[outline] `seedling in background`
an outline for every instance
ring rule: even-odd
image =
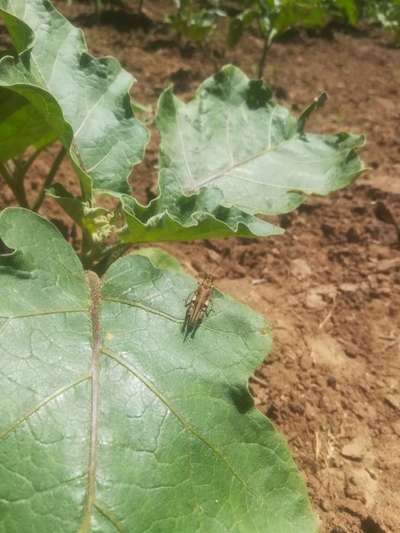
[[[184,37],[190,41],[202,44],[206,41],[216,28],[217,18],[226,14],[215,6],[207,5],[204,7],[200,7],[192,0],[173,0],[177,8],[176,13],[172,14],[167,17],[167,22],[177,34],[179,38]]]
[[[316,28],[325,26],[330,19],[330,14],[327,5],[323,5],[320,0],[309,0],[305,1],[291,0],[248,0],[244,2],[246,8],[238,15],[231,18],[229,26],[228,42],[230,46],[236,46],[245,30],[256,23],[260,34],[264,40],[264,44],[258,66],[258,77],[262,79],[264,72],[269,50],[274,40],[285,33],[292,29],[299,28]]]

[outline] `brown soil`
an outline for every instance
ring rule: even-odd
[[[287,438],[299,467],[304,473],[324,533],[375,533],[399,531],[400,483],[400,358],[400,244],[394,226],[383,222],[386,207],[400,223],[400,108],[400,51],[390,47],[390,37],[377,33],[347,34],[333,31],[328,37],[301,35],[272,47],[266,76],[283,102],[297,113],[323,88],[331,96],[326,106],[313,117],[308,128],[318,132],[349,131],[367,133],[368,142],[362,156],[371,170],[350,187],[327,198],[315,198],[293,213],[280,218],[287,231],[283,237],[265,240],[205,241],[164,246],[194,272],[217,268],[218,286],[268,317],[275,335],[274,350],[265,364],[257,370],[251,386],[258,408],[272,419]],[[90,51],[96,55],[114,55],[139,80],[132,93],[140,102],[155,106],[158,95],[171,80],[183,98],[188,98],[202,80],[228,61],[236,64],[253,77],[263,43],[249,34],[235,51],[224,51],[223,35],[203,49],[186,46],[181,52],[172,34],[160,23],[170,2],[158,0],[144,3],[146,18],[117,11],[105,11],[100,24],[93,24],[89,5],[57,3],[58,7],[85,32]],[[145,161],[135,170],[133,188],[143,201],[154,187],[157,139],[155,135]],[[41,212],[57,222],[72,239],[70,222],[47,200]],[[47,153],[31,170],[31,189],[37,189],[39,176],[49,164],[50,157]],[[73,186],[75,177],[66,162],[61,169],[60,180]],[[0,192],[2,205],[12,203],[12,196],[3,186]]]

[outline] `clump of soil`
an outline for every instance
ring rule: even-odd
[[[400,220],[400,107],[400,52],[389,46],[391,38],[381,33],[333,34],[329,38],[301,35],[271,47],[266,77],[282,101],[297,113],[323,89],[330,95],[327,105],[312,117],[307,129],[318,132],[350,131],[367,134],[368,142],[362,156],[370,170],[352,186],[327,198],[314,198],[295,212],[279,218],[287,233],[282,238],[192,242],[164,246],[194,272],[217,270],[217,287],[237,297],[267,317],[273,329],[275,340],[273,351],[250,382],[257,408],[271,418],[288,440],[299,467],[303,471],[324,533],[385,533],[399,531],[400,483],[399,441],[400,437],[400,310],[400,251],[397,224]],[[84,29],[90,51],[96,55],[113,55],[139,80],[132,93],[139,102],[155,106],[158,95],[172,81],[181,97],[190,98],[199,83],[228,61],[240,66],[247,74],[254,77],[263,42],[249,33],[234,51],[226,51],[222,33],[203,49],[191,46],[179,47],[176,38],[161,23],[171,3],[161,0],[145,3],[144,15],[107,11],[95,25],[88,4],[56,2],[58,7],[70,20]],[[144,162],[132,173],[133,192],[144,202],[154,193],[157,138],[155,133]],[[75,240],[70,221],[48,200],[40,211],[63,227],[68,238]],[[51,150],[31,170],[28,196],[32,198],[51,159]],[[75,177],[67,162],[63,164],[59,178],[68,188],[74,187]],[[0,193],[1,206],[13,204],[12,196],[3,184]]]

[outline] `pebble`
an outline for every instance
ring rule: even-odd
[[[400,257],[396,257],[392,259],[386,259],[379,261],[375,268],[376,268],[376,271],[381,273],[384,272],[388,272],[397,268],[400,268]]]
[[[359,285],[354,283],[342,283],[339,287],[340,291],[347,293],[351,293],[355,292],[359,290]]]
[[[385,401],[390,405],[395,408],[395,409],[400,410],[400,394],[387,394],[385,397]]]
[[[312,275],[312,270],[308,263],[303,259],[299,258],[291,261],[290,268],[291,274],[299,280],[303,280]]]
[[[366,470],[359,468],[351,468],[346,473],[345,495],[349,498],[363,502],[367,508],[373,507],[376,501],[376,496],[378,485],[376,480],[372,479],[368,472]]]
[[[352,460],[361,461],[365,455],[367,448],[367,442],[363,437],[359,436],[354,439],[347,444],[342,447],[341,453],[344,457]]]
[[[395,434],[399,436],[400,438],[400,420],[398,421],[397,421],[392,424],[392,428]]]
[[[335,299],[337,292],[337,290],[335,286],[331,284],[321,285],[314,287],[310,289],[306,296],[306,306],[311,309],[321,309],[332,303]]]

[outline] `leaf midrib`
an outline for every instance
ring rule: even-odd
[[[87,490],[84,514],[79,532],[82,533],[91,531],[91,524],[94,505],[96,501],[96,483],[97,461],[98,423],[99,412],[100,390],[100,355],[102,342],[101,335],[100,310],[101,302],[101,296],[100,294],[101,284],[100,280],[95,273],[88,271],[86,277],[90,290],[91,302],[90,313],[92,329],[92,340],[91,344],[92,348],[91,367],[91,396],[90,435],[89,454],[87,476]]]

